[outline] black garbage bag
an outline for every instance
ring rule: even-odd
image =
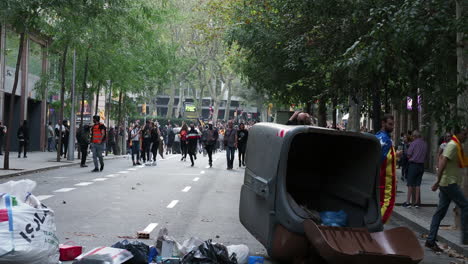
[[[116,248],[125,249],[129,251],[133,254],[133,258],[125,262],[124,264],[148,264],[149,246],[139,241],[133,241],[129,242],[128,240],[125,240],[118,242],[111,247]]]
[[[182,260],[182,264],[237,264],[237,260],[235,254],[229,256],[227,248],[221,244],[213,244],[211,240],[207,240],[201,245],[196,249],[193,250],[185,255]]]

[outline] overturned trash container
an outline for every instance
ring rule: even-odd
[[[398,228],[384,231],[380,213],[378,184],[381,146],[379,142],[373,135],[339,131],[308,126],[287,126],[269,123],[258,123],[250,129],[247,147],[245,177],[241,192],[239,213],[241,224],[263,244],[272,258],[285,262],[300,261],[307,263],[375,263],[418,263],[423,259],[424,253],[414,233],[406,228]],[[345,211],[348,219],[346,227],[330,227],[320,225],[318,212]]]

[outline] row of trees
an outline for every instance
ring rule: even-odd
[[[48,73],[41,78],[40,84],[36,87],[44,97],[54,94],[60,94],[59,119],[64,120],[64,105],[69,107],[72,77],[72,54],[77,53],[76,68],[76,76],[79,98],[82,104],[104,89],[110,102],[112,98],[119,100],[114,116],[120,126],[123,122],[127,106],[130,110],[130,104],[125,102],[129,94],[147,96],[154,94],[170,80],[168,73],[178,67],[177,61],[171,60],[177,50],[169,40],[171,36],[168,22],[178,11],[171,1],[158,1],[90,0],[86,1],[78,0],[7,0],[0,3],[0,22],[10,27],[20,35],[20,40],[14,85],[12,94],[17,90],[19,68],[25,40],[31,32],[38,33],[50,39],[47,49],[50,65]],[[9,168],[8,155],[12,135],[8,132],[4,168]],[[8,127],[12,127],[14,98],[12,95]],[[71,115],[76,113],[76,109],[69,109]],[[83,123],[83,107],[80,119]]]
[[[312,104],[318,104],[319,125],[325,126],[327,107],[331,107],[336,118],[336,110],[342,106],[351,113],[349,125],[352,129],[359,129],[359,116],[368,113],[374,121],[374,130],[379,130],[381,113],[395,110],[406,116],[407,97],[420,102],[425,114],[422,118],[424,125],[437,123],[441,129],[468,122],[468,99],[466,82],[467,54],[466,48],[467,38],[468,18],[463,10],[462,1],[426,0],[364,1],[325,0],[305,1],[281,0],[266,0],[260,1],[245,0],[231,2],[235,6],[231,8],[225,38],[233,46],[239,46],[243,58],[236,68],[254,90],[267,94],[270,101],[286,106],[301,103],[310,109]],[[410,129],[420,128],[418,104],[413,102],[410,117]]]

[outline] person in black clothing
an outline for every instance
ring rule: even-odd
[[[88,167],[86,164],[86,159],[87,155],[88,147],[90,143],[90,127],[87,125],[82,126],[81,124],[77,132],[76,138],[78,143],[80,147],[81,157],[81,167]]]
[[[159,144],[162,144],[162,142],[160,142],[158,130],[158,128],[156,124],[152,123],[151,136],[151,150],[153,157],[153,161],[152,165],[155,166],[156,166],[156,162],[159,146]]]
[[[246,146],[248,138],[248,132],[245,128],[245,127],[244,123],[241,123],[237,132],[238,138],[238,153],[239,163],[239,167],[244,166],[245,168],[245,158]]]
[[[209,166],[212,167],[212,154],[218,140],[218,132],[216,128],[214,128],[212,122],[209,122],[208,127],[204,132],[203,142],[208,155],[209,161]]]
[[[64,119],[63,124],[65,128],[65,131],[63,137],[63,143],[62,141],[64,151],[63,156],[64,154],[64,158],[66,158],[68,150],[69,139],[70,133],[70,125],[69,125],[67,120],[65,120]]]
[[[149,162],[150,160],[150,156],[151,136],[151,132],[152,128],[151,124],[149,120],[147,120],[144,127],[142,131],[142,151],[142,159],[144,163],[147,161]]]
[[[194,164],[194,158],[195,160],[197,159],[196,155],[198,143],[198,139],[200,138],[198,131],[195,128],[194,124],[193,123],[190,125],[190,129],[187,135],[187,151],[189,155],[191,161],[191,165],[193,168]]]
[[[117,152],[117,150],[116,139],[117,133],[116,129],[114,127],[110,127],[108,134],[107,146],[107,150],[108,152],[112,152],[115,156]]]
[[[17,134],[17,138],[19,142],[19,146],[18,157],[19,159],[21,156],[22,148],[24,151],[24,158],[27,158],[27,146],[29,139],[29,131],[27,127],[27,123],[26,119],[23,123],[23,125],[18,128]]]
[[[168,137],[166,149],[166,154],[167,156],[168,152],[172,154],[173,152],[173,150],[172,150],[175,139],[175,133],[174,133],[172,125],[169,125],[168,128],[167,137]]]

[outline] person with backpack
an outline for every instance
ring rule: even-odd
[[[215,148],[218,138],[218,133],[217,129],[213,127],[213,123],[211,121],[208,123],[208,127],[204,132],[204,143],[203,141],[209,159],[209,163],[210,169],[212,166],[212,161],[213,163],[212,157],[213,149]]]
[[[180,145],[181,151],[182,156],[181,161],[186,161],[186,159],[188,148],[188,143],[187,138],[188,132],[188,128],[187,124],[183,123],[182,127],[179,133],[180,137]]]
[[[187,135],[187,150],[191,161],[191,165],[193,168],[194,164],[194,159],[196,160],[197,157],[196,157],[198,142],[200,136],[198,132],[195,128],[195,125],[192,123],[190,126],[190,130]]]
[[[150,157],[151,137],[151,133],[152,129],[151,122],[148,120],[147,120],[144,127],[142,131],[142,151],[143,149],[142,155],[143,163],[150,162]]]
[[[81,153],[81,162],[80,167],[88,167],[86,164],[87,153],[90,142],[90,129],[89,125],[80,125],[80,126],[77,132],[76,138],[79,146],[79,150]]]

